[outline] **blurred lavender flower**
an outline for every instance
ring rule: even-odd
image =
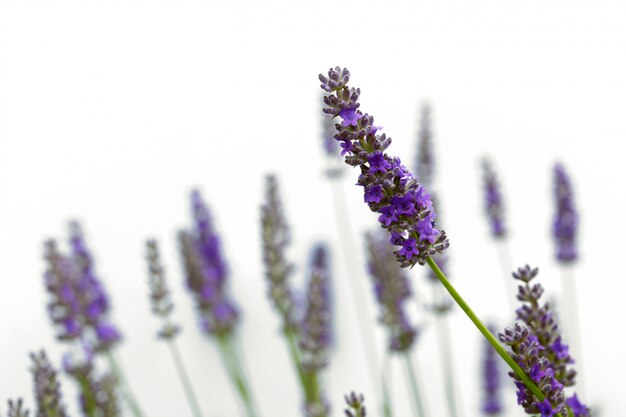
[[[418,151],[416,161],[416,168],[417,178],[422,185],[429,190],[433,190],[435,167],[435,158],[433,146],[433,136],[431,124],[431,107],[426,103],[421,109],[420,128],[418,134]]]
[[[330,158],[337,158],[337,152],[339,149],[337,142],[334,138],[335,130],[334,123],[332,117],[322,112],[320,116],[321,116],[321,127],[322,133],[323,149],[326,156]]]
[[[391,142],[391,138],[376,133],[381,129],[374,125],[373,117],[358,110],[360,90],[347,87],[350,75],[348,70],[337,67],[329,70],[327,77],[320,74],[321,86],[329,94],[324,97],[324,112],[342,120],[334,127],[338,130],[335,139],[339,141],[347,164],[360,167],[362,171],[357,184],[364,187],[364,198],[371,210],[379,214],[379,221],[382,227],[389,231],[391,243],[400,247],[395,253],[398,261],[405,267],[426,263],[427,257],[444,250],[449,245],[445,232],[438,230],[434,224],[435,215],[430,198],[423,188],[397,157],[392,157],[384,152]]]
[[[283,211],[280,199],[277,178],[270,174],[266,179],[266,199],[261,208],[262,242],[263,246],[263,261],[265,268],[265,272],[269,285],[269,296],[281,316],[284,331],[289,332],[297,329],[297,321],[295,317],[295,303],[291,288],[288,282],[289,276],[293,270],[293,265],[288,262],[285,257],[285,252],[290,240],[290,232]]]
[[[381,312],[379,319],[388,329],[389,337],[389,350],[400,352],[406,352],[412,347],[417,335],[417,330],[408,322],[408,318],[404,310],[404,303],[411,297],[411,288],[404,270],[400,268],[395,259],[392,246],[382,234],[367,233],[366,237],[368,256],[368,270],[374,282],[374,290]]]
[[[220,336],[230,334],[238,322],[239,318],[238,310],[227,294],[227,279],[228,273],[226,263],[221,251],[220,237],[214,229],[209,211],[198,190],[194,190],[191,194],[191,204],[194,223],[190,230],[181,230],[178,235],[180,252],[183,261],[187,286],[194,296],[202,329],[209,334]]]
[[[525,409],[526,413],[532,415],[539,414],[543,417],[551,417],[560,414],[567,417],[566,400],[562,385],[555,377],[554,369],[549,360],[541,354],[544,349],[530,328],[517,322],[513,328],[507,328],[499,335],[500,341],[509,346],[511,350],[511,357],[515,360],[541,391],[545,398],[542,402],[530,391],[513,371],[508,374],[513,378],[518,389],[517,393],[518,403]]]
[[[169,289],[166,282],[165,275],[160,259],[159,247],[157,241],[153,239],[146,240],[146,258],[148,265],[148,269],[150,297],[152,312],[162,319],[163,324],[158,333],[158,337],[162,339],[169,340],[174,339],[180,331],[180,327],[172,323],[170,317],[174,307],[171,298]]]
[[[61,403],[62,395],[59,382],[57,377],[57,373],[52,366],[45,352],[43,351],[30,354],[33,364],[31,371],[33,375],[35,397],[37,405],[37,417],[67,417],[64,405]]]
[[[7,417],[29,417],[30,411],[24,408],[23,407],[23,401],[20,397],[17,401],[9,400],[8,403],[8,412]]]
[[[492,162],[488,158],[483,158],[482,163],[485,204],[485,210],[488,219],[491,234],[494,238],[498,239],[506,237],[507,231],[504,222],[504,211],[503,200],[497,175],[494,170]]]
[[[63,367],[66,373],[73,377],[76,381],[80,390],[80,404],[81,410],[86,417],[117,417],[121,416],[117,393],[118,385],[117,377],[110,373],[106,373],[100,376],[96,375],[93,353],[89,349],[85,349],[80,358],[68,354],[63,357]]]
[[[578,259],[577,243],[578,215],[574,204],[573,195],[573,188],[570,178],[561,164],[558,163],[554,165],[554,196],[556,209],[552,231],[554,240],[556,245],[556,257],[559,262],[565,263],[572,263]]]
[[[501,363],[493,346],[487,340],[483,340],[483,383],[484,393],[482,407],[482,412],[486,415],[498,415],[502,413],[501,388]],[[491,333],[495,333],[495,327],[492,325],[488,325],[488,328]]]
[[[94,273],[92,257],[86,245],[80,224],[73,221],[70,225],[70,239],[71,253],[67,255],[62,254],[58,249],[56,241],[51,239],[45,242],[45,259],[47,263],[47,269],[44,275],[46,288],[52,298],[48,305],[49,316],[57,328],[57,339],[64,341],[71,340],[79,340],[89,345],[96,351],[107,351],[121,339],[121,335],[115,326],[109,322],[108,315],[110,308],[108,298],[101,283]]]
[[[364,405],[364,398],[362,394],[357,395],[353,392],[345,396],[345,400],[349,408],[345,410],[346,417],[366,417],[366,409]]]
[[[300,347],[303,354],[302,363],[303,368],[308,371],[319,371],[328,364],[328,351],[331,340],[330,283],[330,276],[328,256],[328,250],[324,244],[318,244],[312,249],[313,256],[310,275],[306,295],[306,303],[304,316],[302,320],[300,338]]]

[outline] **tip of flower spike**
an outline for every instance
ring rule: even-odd
[[[328,92],[336,91],[344,87],[349,82],[350,76],[350,72],[346,68],[342,68],[338,66],[334,68],[330,68],[327,74],[329,76],[324,76],[323,74],[319,74],[319,79],[321,82],[321,88]]]

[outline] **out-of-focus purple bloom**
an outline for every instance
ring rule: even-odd
[[[66,373],[73,377],[79,388],[80,407],[83,415],[88,416],[117,417],[121,416],[118,394],[118,382],[114,375],[110,373],[106,373],[102,375],[97,375],[95,368],[94,358],[92,352],[87,348],[80,358],[67,354],[63,357],[63,367]]]
[[[567,416],[563,385],[556,379],[553,367],[549,360],[540,353],[545,349],[529,327],[516,322],[514,328],[507,328],[499,335],[500,341],[509,346],[511,350],[511,356],[518,364],[526,374],[530,375],[534,383],[541,391],[545,398],[541,402],[512,371],[508,374],[513,378],[518,389],[517,393],[518,403],[524,408],[526,413],[533,415],[539,414],[544,417],[560,414]]]
[[[194,190],[191,194],[191,204],[193,220],[193,225],[191,229],[180,231],[178,235],[180,253],[183,260],[187,286],[193,295],[200,320],[201,328],[210,335],[222,336],[230,334],[234,329],[239,320],[239,314],[234,304],[229,298],[227,286],[227,280],[228,272],[225,259],[222,254],[220,237],[214,228],[209,210],[198,190]]]
[[[163,324],[158,333],[158,337],[162,339],[169,340],[175,338],[180,331],[180,327],[172,323],[170,319],[174,306],[171,300],[170,292],[166,282],[165,273],[161,262],[159,249],[157,241],[153,239],[146,240],[146,259],[148,268],[148,272],[151,307],[153,313],[163,320]]]
[[[541,304],[541,297],[544,291],[539,283],[531,285],[531,281],[538,275],[538,268],[531,268],[527,265],[513,273],[514,278],[524,284],[518,287],[517,299],[525,303],[516,310],[517,319],[523,322],[532,329],[534,335],[538,338],[539,342],[543,347],[541,355],[549,360],[557,380],[565,386],[573,386],[575,382],[576,371],[570,367],[574,361],[569,354],[567,345],[563,343],[558,324],[549,303]]]
[[[572,396],[566,399],[566,403],[573,413],[575,417],[586,417],[590,415],[590,410],[583,404],[579,400],[575,392]]]
[[[303,368],[309,371],[318,371],[326,366],[328,362],[328,351],[331,340],[330,274],[327,247],[322,244],[317,244],[312,251],[312,263],[306,295],[306,304],[301,326],[300,339],[300,346],[303,354],[302,363]]]
[[[562,165],[557,163],[554,167],[554,195],[556,210],[553,223],[552,232],[556,247],[556,257],[559,262],[566,263],[572,263],[578,259],[577,241],[578,219],[578,213],[574,204],[573,193],[573,188],[570,178]]]
[[[266,188],[265,201],[261,208],[261,226],[263,250],[263,261],[265,269],[265,274],[269,284],[268,295],[281,316],[284,332],[296,331],[298,325],[295,315],[295,303],[291,287],[288,281],[289,276],[293,270],[293,265],[286,260],[285,252],[291,237],[280,199],[277,178],[270,174],[266,179]]]
[[[393,243],[403,248],[396,251],[396,258],[403,267],[413,266],[417,263],[424,264],[429,256],[444,250],[449,244],[445,233],[431,224],[432,228],[425,228],[423,222],[418,230],[421,219],[433,223],[435,216],[430,199],[423,188],[397,157],[392,157],[384,152],[392,141],[383,134],[378,134],[380,128],[375,126],[373,117],[360,111],[359,95],[361,90],[346,86],[350,75],[348,70],[337,67],[328,71],[328,76],[319,75],[323,88],[328,94],[324,98],[325,107],[322,111],[343,120],[335,125],[337,132],[335,139],[342,143],[342,147],[347,155],[345,159],[346,163],[352,166],[360,166],[361,172],[357,185],[363,186],[366,194],[371,188],[381,185],[383,192],[380,201],[367,201],[371,210],[380,214],[379,219],[382,227],[394,234]],[[402,208],[399,212],[391,200],[395,197],[408,199],[407,205],[411,207],[407,215],[407,208]],[[408,257],[404,242],[413,238],[417,243],[415,250],[411,249]]]
[[[87,247],[81,227],[77,222],[71,222],[70,227],[70,254],[66,255],[59,251],[56,241],[52,240],[45,242],[45,259],[47,263],[47,269],[44,275],[46,288],[52,298],[48,305],[48,309],[51,319],[57,328],[57,339],[62,340],[80,340],[85,344],[89,344],[95,351],[104,351],[109,349],[121,339],[121,335],[117,328],[109,322],[108,315],[110,308],[108,298],[100,281],[96,276],[93,266],[92,256]]]
[[[507,230],[504,221],[504,207],[502,194],[500,188],[500,184],[492,163],[489,159],[485,158],[482,161],[483,178],[484,194],[485,210],[489,224],[491,235],[495,238],[505,238],[507,234]]]
[[[346,417],[366,417],[366,409],[364,405],[364,398],[362,394],[358,395],[352,392],[344,397],[347,404],[349,408],[345,410]]]
[[[38,353],[31,353],[31,357],[33,364],[31,370],[33,377],[35,398],[37,405],[37,417],[51,417],[49,416],[64,417],[68,416],[62,403],[62,395],[56,371],[52,366],[45,352],[42,351]]]
[[[29,417],[30,411],[24,408],[23,401],[21,397],[15,401],[12,400],[8,400],[8,412],[7,417]]]
[[[435,160],[433,146],[433,136],[431,124],[431,109],[429,105],[423,105],[421,109],[420,127],[418,135],[418,151],[416,159],[416,168],[417,178],[421,184],[429,190],[433,190],[435,167]]]
[[[482,412],[486,415],[498,415],[502,413],[501,374],[501,361],[492,345],[485,339],[483,342],[483,386],[484,390],[482,406]],[[495,333],[495,326],[489,325],[488,328],[490,332]]]
[[[389,338],[388,346],[391,350],[401,352],[406,351],[412,347],[417,335],[417,329],[410,324],[404,309],[404,303],[411,297],[411,288],[404,270],[400,268],[396,261],[393,251],[393,247],[382,234],[367,233],[366,237],[368,254],[368,269],[373,281],[375,297],[379,304],[380,310],[379,320],[387,327]]]

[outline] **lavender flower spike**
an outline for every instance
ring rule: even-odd
[[[266,179],[266,199],[261,208],[261,217],[263,253],[263,261],[265,268],[265,274],[269,283],[269,296],[282,318],[284,332],[290,332],[297,329],[297,322],[295,316],[295,304],[292,292],[288,279],[293,269],[293,265],[288,262],[285,257],[285,252],[290,240],[290,232],[283,211],[280,199],[277,178],[270,174]]]
[[[159,339],[169,340],[174,339],[180,331],[180,327],[172,323],[170,319],[174,306],[171,300],[170,292],[166,282],[164,270],[160,260],[160,255],[157,241],[153,239],[146,240],[146,258],[148,266],[150,297],[152,312],[162,319],[163,324],[158,333]]]
[[[330,278],[328,259],[328,250],[324,244],[318,244],[313,249],[313,258],[306,296],[306,305],[301,327],[300,347],[303,354],[302,363],[303,368],[308,371],[316,372],[327,366],[328,360],[328,349],[331,341]]]
[[[497,239],[505,238],[507,234],[507,230],[504,221],[504,211],[503,200],[498,179],[493,167],[492,162],[485,157],[482,161],[483,179],[485,198],[485,210],[489,223],[490,231],[492,236]]]
[[[397,157],[393,157],[384,152],[392,141],[383,134],[378,134],[380,128],[374,125],[373,117],[359,110],[360,105],[359,100],[360,90],[347,86],[350,74],[348,70],[337,67],[328,71],[328,77],[320,75],[321,87],[329,94],[324,97],[324,112],[342,120],[335,126],[337,133],[334,138],[339,141],[347,164],[360,167],[362,171],[357,184],[364,187],[364,199],[372,211],[378,213],[381,226],[389,232],[391,243],[399,247],[394,253],[403,267],[413,266],[417,263],[424,265],[428,257],[447,248],[449,244],[445,232],[438,230],[435,226],[435,215],[429,195]]]
[[[388,348],[397,352],[406,352],[412,347],[417,335],[417,330],[408,322],[408,318],[404,310],[404,303],[411,297],[411,288],[404,271],[400,268],[395,259],[392,245],[380,234],[367,233],[366,237],[369,263],[368,270],[374,282],[374,290],[381,312],[379,319],[388,329],[389,339]]]
[[[573,195],[573,188],[570,178],[561,164],[558,163],[554,165],[554,196],[556,208],[552,230],[553,236],[556,246],[556,257],[558,261],[565,264],[574,262],[578,259],[577,242],[578,218],[578,213],[574,204]]]
[[[194,222],[192,229],[180,231],[178,235],[180,251],[183,261],[187,286],[194,296],[201,326],[204,331],[211,335],[221,336],[230,334],[238,322],[239,318],[238,310],[228,296],[227,287],[227,278],[228,272],[225,260],[221,251],[220,237],[214,229],[209,210],[198,191],[194,190],[191,194],[191,203]]]
[[[351,394],[345,396],[345,400],[349,408],[345,410],[346,417],[366,417],[366,409],[364,405],[364,398],[362,394],[358,395],[353,392],[349,393]]]
[[[52,240],[45,242],[45,257],[47,264],[47,269],[44,275],[46,288],[52,298],[47,307],[51,319],[57,328],[57,339],[65,341],[79,340],[87,344],[97,351],[106,351],[110,349],[121,339],[121,335],[115,326],[109,322],[108,315],[110,308],[108,298],[101,283],[94,273],[92,257],[87,248],[80,225],[74,221],[70,225],[70,239],[71,253],[67,255],[60,253],[56,241]]]
[[[8,403],[8,412],[7,417],[29,417],[30,413],[27,409],[23,408],[23,401],[20,397],[17,401],[9,400]]]
[[[483,343],[483,383],[484,393],[482,407],[482,412],[486,415],[498,415],[502,412],[501,389],[501,367],[501,363],[494,348],[485,340]],[[493,333],[495,332],[494,326],[488,325],[489,331]]]
[[[433,146],[433,134],[431,124],[431,109],[429,105],[425,104],[421,109],[420,127],[418,135],[418,149],[419,149],[416,160],[416,169],[417,177],[421,184],[431,190],[434,182],[435,166],[435,160]]]
[[[35,397],[37,405],[37,417],[67,417],[64,405],[61,402],[62,396],[60,388],[60,384],[57,378],[57,373],[53,368],[45,352],[42,351],[37,354],[33,353],[30,355],[33,362],[32,374],[33,374]]]

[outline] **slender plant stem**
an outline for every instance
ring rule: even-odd
[[[296,340],[296,335],[293,331],[289,331],[289,330],[284,332],[288,345],[290,356],[292,363],[296,370],[305,398],[308,398],[309,394],[308,395],[309,390],[307,377],[302,367],[299,348],[298,348]]]
[[[563,296],[563,306],[567,314],[565,321],[566,327],[568,331],[576,361],[576,365],[578,369],[577,378],[577,390],[583,398],[586,394],[584,380],[580,375],[584,375],[583,368],[583,355],[580,331],[580,326],[577,291],[574,271],[571,266],[561,267],[561,273]]]
[[[124,396],[129,407],[131,411],[135,417],[143,417],[144,415],[131,389],[123,372],[121,367],[117,361],[112,351],[108,350],[107,353],[107,358],[109,362],[111,369],[116,377],[120,383],[123,389]]]
[[[218,343],[225,364],[230,378],[233,384],[237,390],[248,417],[256,417],[257,415],[252,399],[251,393],[246,381],[245,377],[242,373],[239,364],[239,360],[236,355],[232,342],[232,335],[223,335],[217,337]]]
[[[495,244],[502,273],[502,277],[504,280],[510,312],[514,312],[516,308],[516,288],[513,280],[511,277],[513,270],[513,266],[511,258],[510,248],[507,239],[504,238],[496,240]]]
[[[335,219],[341,244],[341,248],[349,284],[349,291],[358,327],[358,332],[361,340],[361,344],[366,357],[367,367],[372,387],[376,386],[375,382],[380,368],[377,355],[374,348],[376,339],[372,329],[365,320],[373,316],[369,312],[367,304],[367,294],[363,286],[365,280],[359,280],[357,283],[354,278],[362,278],[354,272],[359,270],[354,254],[358,252],[354,244],[354,235],[343,188],[343,184],[339,178],[330,180],[332,190]]]
[[[193,414],[196,417],[202,417],[202,413],[196,396],[195,394],[189,377],[175,339],[169,339],[167,343],[179,377],[183,386],[189,404]]]
[[[533,382],[530,378],[522,369],[511,357],[504,348],[491,333],[447,279],[432,258],[428,257],[426,261],[442,284],[460,307],[501,357],[511,368],[515,374],[519,377],[539,401],[543,401],[545,397],[539,388]]]
[[[405,351],[403,355],[405,362],[405,367],[406,373],[408,377],[412,395],[413,401],[412,400],[414,414],[419,417],[426,417],[426,414],[424,406],[423,399],[420,394],[420,391],[416,373],[415,372],[413,362],[409,351]]]
[[[436,327],[441,364],[443,371],[445,390],[449,416],[454,417],[458,417],[456,385],[454,370],[452,360],[453,360],[451,351],[450,342],[448,322],[445,313],[437,313],[436,322]]]
[[[392,371],[391,350],[387,350],[385,356],[385,362],[383,367],[381,371],[381,383],[383,403],[383,413],[384,417],[393,417],[393,413],[392,402],[390,394],[392,377]]]

